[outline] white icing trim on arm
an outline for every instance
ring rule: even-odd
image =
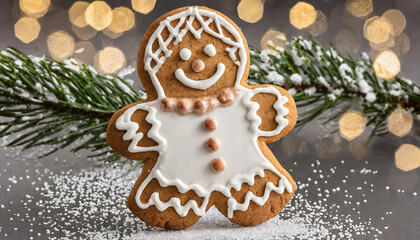
[[[141,103],[126,110],[117,120],[115,125],[117,129],[122,131],[125,130],[126,132],[123,136],[123,140],[126,141],[132,140],[127,150],[132,153],[141,152],[152,151],[156,151],[160,152],[166,145],[166,140],[158,135],[158,130],[162,124],[155,118],[157,112],[156,108],[148,107],[147,104]],[[139,124],[130,120],[132,116],[138,109],[149,112],[145,119],[148,122],[152,124],[152,126],[148,133],[148,137],[155,140],[160,144],[156,146],[144,147],[138,146],[139,141],[143,138],[144,134],[141,132],[137,132],[139,128]]]
[[[218,63],[216,73],[211,77],[207,79],[203,80],[193,80],[187,77],[182,69],[177,69],[175,72],[175,77],[181,82],[185,85],[191,88],[202,90],[204,90],[210,87],[216,83],[220,78],[223,74],[225,70],[225,65],[222,63]]]
[[[280,133],[288,124],[288,120],[283,117],[289,114],[289,109],[283,106],[284,104],[288,102],[288,98],[281,95],[277,89],[273,87],[267,87],[263,88],[256,88],[249,92],[244,96],[244,103],[250,110],[247,115],[248,120],[252,122],[251,126],[251,130],[259,136],[265,136],[267,137],[276,135]],[[259,93],[268,93],[276,95],[277,99],[273,106],[273,107],[277,112],[275,119],[278,125],[274,130],[270,131],[263,131],[259,129],[262,121],[260,117],[258,116],[257,112],[260,107],[258,103],[250,100],[253,96]]]

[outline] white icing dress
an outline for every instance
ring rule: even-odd
[[[289,122],[282,117],[288,114],[288,109],[283,107],[288,97],[281,96],[275,88],[259,88],[252,90],[242,87],[237,100],[231,106],[218,108],[204,115],[190,114],[185,116],[174,112],[163,112],[160,101],[156,100],[151,102],[139,104],[127,110],[117,121],[116,125],[118,129],[127,131],[123,140],[133,140],[129,150],[133,152],[155,150],[159,152],[159,156],[155,165],[148,176],[137,190],[136,201],[140,208],[146,208],[154,204],[160,211],[172,206],[180,216],[186,216],[191,208],[196,215],[203,216],[210,196],[213,191],[219,191],[227,197],[231,197],[228,201],[228,216],[232,218],[234,210],[246,210],[251,200],[260,205],[265,204],[272,190],[282,194],[285,188],[289,193],[293,190],[290,183],[263,155],[257,143],[258,136],[268,136],[278,134]],[[182,194],[192,189],[198,196],[205,198],[200,207],[195,200],[191,200],[181,207],[179,199],[174,197],[167,202],[160,201],[158,192],[153,193],[147,203],[141,203],[140,197],[147,184],[156,177],[162,187],[176,186]],[[259,107],[258,103],[249,101],[253,95],[260,92],[267,92],[278,95],[278,99],[274,107],[278,112],[277,120],[279,124],[275,130],[268,132],[258,130],[261,120],[256,113]],[[231,187],[239,191],[242,184],[247,183],[252,186],[256,175],[263,177],[265,169],[269,169],[280,177],[278,188],[268,182],[264,195],[260,197],[254,196],[251,192],[247,192],[245,203],[237,203],[230,193]],[[131,116],[138,108],[149,112],[146,119],[152,126],[147,136],[157,141],[158,146],[145,148],[137,146],[138,141],[142,138],[142,133],[137,134],[138,124],[130,121]],[[226,169],[218,174],[209,167],[214,158],[220,158],[226,163]],[[205,130],[202,123],[208,118],[214,118],[217,123],[217,130],[210,132]],[[210,138],[216,138],[220,144],[220,149],[214,152],[205,147],[205,142]]]

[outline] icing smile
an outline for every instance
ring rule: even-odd
[[[193,80],[187,77],[182,69],[177,69],[175,72],[175,76],[180,82],[189,87],[202,90],[205,90],[215,84],[225,72],[225,65],[222,63],[218,63],[216,73],[211,77],[207,79],[203,80]]]

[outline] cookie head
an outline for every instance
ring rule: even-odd
[[[159,18],[148,30],[139,49],[138,66],[140,78],[147,91],[155,91],[157,97],[201,97],[217,94],[222,89],[236,86],[247,79],[249,67],[249,54],[245,38],[239,28],[227,17],[216,11],[201,7],[188,7],[173,11]]]

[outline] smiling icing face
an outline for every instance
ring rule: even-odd
[[[218,81],[225,71],[225,65],[222,63],[218,63],[216,72],[209,78],[205,79],[193,80],[186,76],[184,70],[180,68],[175,71],[175,77],[181,82],[185,85],[191,88],[202,90],[206,90],[212,86]],[[197,73],[202,72],[205,68],[205,63],[200,59],[195,59],[191,64],[191,69]],[[210,57],[214,57],[216,54],[216,50],[213,44],[208,44],[203,49],[204,53]],[[187,61],[191,58],[191,51],[187,48],[182,48],[179,54],[182,60]]]
[[[242,40],[242,34],[228,22],[212,12],[201,9],[182,12],[163,20],[150,38],[143,57],[144,68],[150,77],[159,98],[168,97],[200,97],[214,95],[224,88],[237,86],[241,80],[247,78],[247,63],[246,48]]]
[[[212,95],[220,91],[220,89],[234,86],[237,74],[238,67],[229,56],[225,49],[230,46],[221,41],[203,32],[200,39],[196,39],[189,31],[178,45],[171,45],[167,48],[173,51],[163,64],[161,68],[156,74],[157,78],[165,93],[166,97],[182,97],[183,90],[188,90],[188,94],[195,91],[199,97],[203,96],[203,90],[205,95]],[[203,38],[208,40],[202,43]]]

